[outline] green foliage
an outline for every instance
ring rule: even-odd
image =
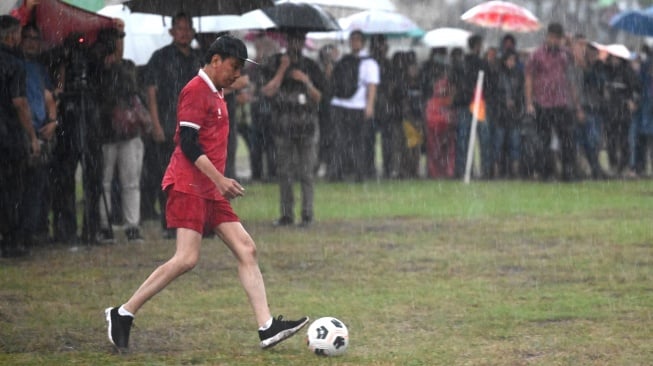
[[[129,355],[115,355],[106,338],[102,308],[123,302],[143,279],[174,252],[174,242],[158,239],[157,222],[145,223],[147,242],[141,246],[124,243],[90,248],[42,247],[29,260],[0,261],[0,364],[161,365],[173,364],[216,365],[456,365],[461,364],[528,365],[625,365],[648,364],[653,357],[652,340],[653,266],[652,244],[653,182],[589,182],[574,184],[551,184],[508,182],[475,182],[467,186],[457,182],[412,181],[359,184],[318,184],[316,191],[316,221],[312,228],[274,228],[271,223],[278,210],[278,188],[274,185],[249,185],[246,196],[233,203],[256,242],[273,312],[290,316],[335,316],[347,323],[352,341],[348,353],[342,358],[320,359],[307,351],[301,334],[268,351],[259,351],[252,313],[238,284],[234,258],[216,238],[205,240],[199,265],[147,304],[136,318]]]

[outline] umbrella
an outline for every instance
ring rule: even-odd
[[[632,60],[632,54],[630,50],[626,46],[622,44],[617,44],[603,45],[596,42],[592,42],[591,45],[601,52],[602,55],[610,55],[627,60]]]
[[[489,1],[471,8],[460,17],[464,21],[476,25],[489,28],[497,28],[511,32],[530,32],[538,30],[541,26],[539,21],[535,15],[527,9],[512,3],[505,1]]]
[[[465,49],[468,47],[467,41],[472,32],[461,29],[444,27],[443,28],[439,28],[426,32],[426,33],[421,40],[421,43],[431,48],[444,47],[459,47]]]
[[[368,10],[359,12],[343,18],[339,20],[342,29],[347,31],[360,30],[364,33],[369,34],[380,34],[400,36],[420,37],[424,34],[423,30],[414,22],[407,17],[399,13],[380,10]]]
[[[396,7],[391,0],[277,0],[275,3],[280,4],[284,2],[306,3],[315,4],[322,6],[336,7],[341,8],[364,9],[371,9],[391,11],[396,11]]]
[[[272,7],[261,9],[276,25],[278,29],[283,31],[294,30],[309,32],[336,31],[341,29],[338,22],[327,12],[318,6],[310,4],[285,2]]]
[[[35,7],[35,20],[37,25],[41,31],[44,48],[48,49],[62,44],[71,33],[80,33],[84,35],[84,40],[88,45],[95,41],[97,33],[100,29],[113,27],[113,22],[110,18],[87,11],[67,4],[57,0],[41,0],[38,6]]]
[[[120,5],[111,5],[103,8],[97,13],[109,17],[122,19],[125,23],[125,30],[124,57],[133,61],[138,65],[147,63],[152,53],[156,50],[171,43],[171,37],[169,33],[171,22],[171,17],[144,13],[131,13],[127,7]],[[246,29],[264,29],[276,26],[265,14],[259,11],[253,11],[242,15],[222,15],[194,17],[192,22],[202,32],[210,32],[217,33],[226,31]]]
[[[157,14],[169,16],[173,16],[181,11],[188,13],[192,16],[207,15],[234,14],[242,14],[257,9],[274,5],[273,0],[174,0],[130,0],[125,2],[128,7],[134,12]]]
[[[647,36],[653,36],[653,6],[644,10],[627,10],[616,15],[611,19],[609,24],[613,28],[625,31],[634,35]]]

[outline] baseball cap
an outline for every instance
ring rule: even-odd
[[[259,64],[248,57],[247,49],[244,43],[238,38],[228,35],[224,35],[217,38],[209,47],[206,52],[205,59],[206,62],[210,62],[211,58],[216,54],[233,57],[256,64]]]

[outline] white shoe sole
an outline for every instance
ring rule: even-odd
[[[111,313],[112,307],[110,307],[105,309],[105,318],[108,324],[108,338],[113,345],[115,346],[115,344],[112,338],[112,328]]]
[[[263,349],[269,348],[275,345],[297,333],[302,328],[309,322],[309,318],[307,317],[304,322],[300,323],[300,324],[293,328],[287,329],[279,333],[272,337],[267,339],[260,342],[260,347]]]

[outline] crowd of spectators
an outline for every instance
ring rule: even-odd
[[[573,181],[581,179],[631,178],[646,175],[653,142],[653,59],[645,52],[634,60],[627,55],[605,54],[581,35],[567,36],[560,24],[551,23],[543,44],[527,55],[518,50],[514,37],[505,34],[499,47],[484,49],[482,36],[470,36],[467,50],[438,48],[420,65],[414,51],[401,51],[389,56],[387,39],[382,35],[369,36],[357,31],[350,33],[349,50],[341,56],[336,45],[323,46],[316,61],[303,55],[304,32],[286,32],[287,49],[280,53],[278,45],[263,34],[253,39],[259,65],[251,65],[227,93],[231,126],[226,175],[237,179],[235,165],[236,134],[240,131],[249,150],[252,181],[280,183],[280,215],[276,225],[290,225],[295,222],[293,184],[296,178],[301,184],[301,225],[310,225],[313,220],[313,184],[317,176],[331,182],[361,182],[372,179],[463,178],[467,161],[473,114],[476,110],[480,167],[475,177],[482,179],[526,179],[548,181]],[[101,30],[94,45],[82,44],[79,35],[72,35],[63,46],[40,54],[38,26],[6,15],[0,17],[0,185],[2,256],[25,256],[33,245],[50,241],[65,243],[105,243],[114,241],[113,223],[120,222],[130,243],[144,240],[140,230],[141,219],[160,219],[163,238],[175,235],[165,227],[165,196],[159,185],[173,147],[178,92],[200,69],[201,51],[190,46],[195,36],[190,17],[182,12],[173,18],[171,29],[172,43],[154,53],[146,66],[140,68],[122,57],[123,24],[117,19],[114,28]],[[113,122],[115,107],[133,103],[134,97],[146,106],[150,123],[127,134],[117,132]],[[81,170],[84,198],[82,231],[78,237],[75,185],[78,166]],[[480,101],[475,98],[479,70],[485,74]],[[342,80],[357,81],[351,94],[342,94]],[[381,165],[376,166],[376,141],[380,141]],[[607,159],[599,159],[604,149]]]

